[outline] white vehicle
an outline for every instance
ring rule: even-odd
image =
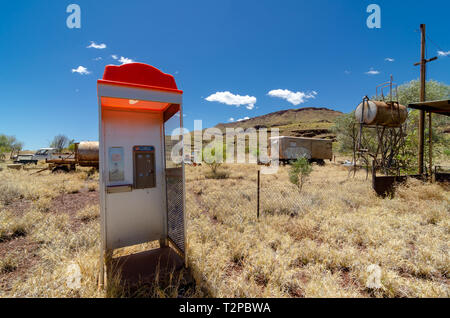
[[[52,158],[53,154],[57,153],[59,151],[55,148],[40,148],[33,156],[33,160],[42,161],[40,160],[44,161],[44,160]]]
[[[191,155],[187,154],[184,155],[184,157],[183,161],[185,165],[192,165],[194,166],[201,165],[201,163],[196,163],[194,162],[195,154],[193,151]]]

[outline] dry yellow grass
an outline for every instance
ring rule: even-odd
[[[208,167],[186,167],[189,267],[197,285],[189,296],[240,297],[449,297],[449,243],[450,239],[449,191],[442,186],[412,180],[398,189],[395,198],[383,200],[375,196],[363,172],[350,179],[345,168],[329,165],[322,167],[315,166],[311,176],[300,195],[288,180],[287,168],[282,167],[277,175],[262,176],[261,203],[261,218],[256,220],[256,165],[230,165],[223,167],[229,174],[229,179],[219,180],[205,178]],[[99,242],[98,205],[88,205],[73,214],[49,212],[56,197],[80,191],[95,191],[98,174],[84,169],[75,173],[65,174],[44,173],[30,177],[30,172],[4,170],[0,172],[0,284],[0,297],[100,297],[135,296],[176,297],[181,278],[175,275],[165,288],[144,286],[130,295],[114,282],[108,291],[98,291],[97,286]],[[370,273],[366,270],[371,263],[381,267],[381,289],[365,288]],[[71,288],[67,280],[67,270],[75,263],[81,272],[81,288]],[[28,247],[2,254],[2,247],[14,242],[26,242]],[[116,251],[116,256],[156,247],[153,243]],[[19,208],[18,202],[30,202],[26,208]]]
[[[48,170],[38,175],[30,176],[30,171],[17,171],[5,170],[0,173],[0,218],[0,230],[3,234],[4,245],[12,239],[19,239],[19,247],[37,244],[38,248],[32,250],[33,256],[25,255],[30,251],[24,248],[14,254],[24,262],[16,266],[15,270],[20,270],[22,265],[27,271],[22,271],[0,289],[0,297],[90,297],[103,296],[96,288],[96,279],[98,264],[99,225],[95,222],[86,223],[83,227],[76,231],[72,227],[67,214],[48,213],[53,199],[63,194],[76,193],[98,178],[98,174],[88,177],[89,171],[83,171],[71,174],[52,174]],[[72,263],[78,264],[82,274],[82,288],[74,290],[67,286],[67,268]],[[13,203],[19,201],[30,202],[28,209],[22,211],[13,210],[17,207]],[[29,261],[34,264],[29,268]]]
[[[450,268],[449,249],[449,192],[441,186],[426,184],[413,180],[398,189],[395,199],[381,199],[374,194],[364,172],[349,180],[347,169],[335,166],[315,167],[310,179],[301,194],[288,182],[287,168],[282,167],[277,175],[262,176],[261,203],[262,217],[256,221],[256,166],[235,165],[226,167],[231,177],[226,180],[211,180],[203,178],[206,168],[189,167],[187,172],[190,260],[195,271],[202,274],[197,281],[206,286],[212,296],[223,297],[290,297],[294,296],[315,297],[449,297],[448,281]],[[376,290],[366,289],[368,276],[367,267],[372,264],[380,265],[382,288]]]

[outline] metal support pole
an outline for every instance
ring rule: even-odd
[[[426,88],[425,90],[426,82],[426,72],[425,49],[425,25],[421,23],[420,27],[421,33],[421,51],[420,74],[420,101],[424,102],[426,98]],[[425,114],[423,110],[420,110],[419,123],[419,141],[418,158],[419,174],[423,174],[424,170],[424,138],[425,118]]]
[[[259,220],[260,210],[260,170],[258,170],[257,173],[257,217]]]
[[[414,64],[415,66],[420,65],[420,102],[426,102],[426,64],[429,62],[434,61],[438,59],[438,57],[434,57],[427,60],[425,56],[426,52],[426,44],[425,25],[421,23],[420,27],[421,33],[421,61]],[[419,137],[418,158],[419,174],[423,175],[424,171],[424,141],[425,119],[425,111],[420,109],[419,124]],[[431,129],[430,132],[430,138],[429,143],[431,148]],[[430,123],[430,129],[431,127],[431,112],[429,117]],[[431,165],[431,158],[430,163]]]
[[[432,157],[433,153],[432,144],[432,113],[428,111],[429,129],[428,143],[429,149],[429,167],[430,177],[430,181],[432,181],[432,163],[433,165]]]

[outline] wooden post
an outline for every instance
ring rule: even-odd
[[[426,53],[426,32],[425,24],[420,24],[421,36],[421,61],[414,64],[415,66],[420,65],[420,102],[426,102],[426,64],[437,59],[437,57],[426,59],[425,55]],[[424,169],[424,142],[425,120],[425,111],[420,109],[419,124],[419,135],[418,158],[419,174],[423,175]],[[431,131],[430,129],[429,139],[430,153],[432,144],[431,139]],[[430,114],[429,120],[430,128],[431,129],[431,112]],[[432,164],[430,155],[430,170]]]
[[[428,111],[429,129],[428,143],[429,149],[429,174],[430,172],[429,180],[432,181],[432,163],[433,165],[432,158],[433,151],[432,148],[432,113]]]
[[[260,211],[260,170],[258,170],[257,173],[257,219],[259,219]]]
[[[421,51],[420,74],[420,102],[424,102],[426,94],[426,76],[425,47],[425,25],[421,23],[420,27],[421,33]],[[422,110],[420,110],[419,121],[419,139],[418,160],[418,164],[419,174],[423,174],[424,170],[423,161],[424,163],[424,139],[425,117],[425,112]]]

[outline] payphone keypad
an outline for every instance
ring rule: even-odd
[[[156,187],[155,154],[155,150],[153,146],[133,146],[134,168],[134,189],[141,189],[152,188]]]

